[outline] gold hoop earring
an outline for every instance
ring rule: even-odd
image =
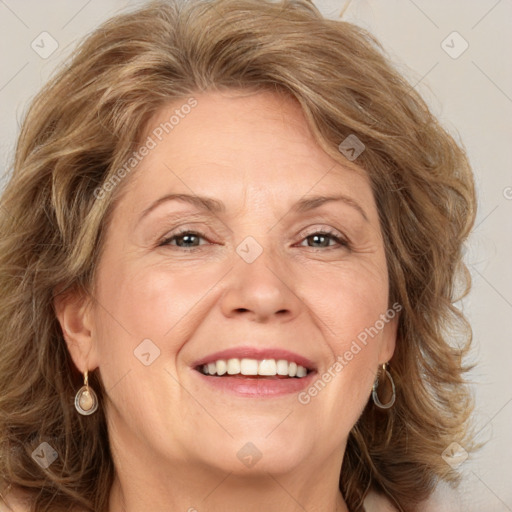
[[[393,406],[395,402],[396,396],[395,385],[392,377],[390,373],[386,370],[387,362],[382,365],[383,374],[389,379],[392,387],[392,395],[390,400],[388,403],[384,404],[381,403],[378,397],[377,390],[379,381],[379,377],[377,376],[372,389],[372,397],[374,402],[376,406],[382,409],[387,409]]]
[[[84,375],[84,384],[77,393],[75,397],[75,407],[78,412],[83,415],[89,415],[93,413],[97,410],[98,406],[98,399],[93,389],[89,387],[88,382],[88,370],[85,370]]]

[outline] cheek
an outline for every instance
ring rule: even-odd
[[[205,295],[220,278],[217,274],[210,279],[209,274],[191,270],[173,271],[160,264],[141,267],[133,264],[115,268],[109,273],[104,273],[98,292],[98,301],[103,306],[98,308],[97,325],[98,350],[101,378],[117,413],[125,417],[148,417],[157,423],[170,424],[171,418],[159,416],[168,414],[168,410],[162,410],[162,402],[180,402],[180,387],[175,384],[173,361],[183,346],[192,335],[205,311],[206,304]]]
[[[374,373],[378,365],[381,341],[386,327],[382,325],[381,315],[385,315],[387,310],[387,289],[380,284],[375,285],[358,278],[363,276],[352,273],[336,285],[332,281],[329,288],[323,287],[324,293],[318,295],[316,312],[321,321],[318,324],[329,353],[328,359],[316,379],[308,389],[298,397],[300,403],[312,408],[318,417],[326,417],[333,413],[337,420],[326,427],[333,439],[341,433],[346,436],[360,416],[368,401],[374,380]]]
[[[308,297],[308,307],[317,319],[317,327],[321,332],[330,353],[328,367],[322,369],[325,373],[319,376],[323,382],[333,382],[332,394],[324,399],[336,401],[341,397],[352,404],[352,408],[343,409],[349,415],[351,410],[357,411],[365,403],[374,378],[374,373],[377,367],[382,340],[394,315],[389,315],[388,306],[388,285],[386,265],[373,263],[366,265],[361,264],[351,265],[326,272],[309,273],[303,281],[305,287],[302,296]],[[333,407],[339,408],[339,403],[332,403]]]
[[[138,268],[136,264],[114,267],[111,272],[104,272],[98,290],[98,301],[103,307],[99,308],[99,326],[98,339],[108,341],[99,345],[104,357],[125,359],[130,356],[140,343],[145,339],[150,339],[163,353],[164,347],[167,354],[175,353],[191,333],[194,322],[202,310],[202,300],[207,292],[214,287],[219,278],[217,273],[199,272],[197,266],[193,270],[182,268],[178,271],[168,269],[162,265],[152,265]]]
[[[385,264],[358,264],[341,265],[337,268],[331,268],[314,273],[310,272],[304,274],[302,296],[308,297],[308,305],[322,321],[319,324],[325,334],[326,339],[331,340],[331,345],[339,351],[346,349],[357,336],[374,326],[379,319],[381,314],[385,314],[388,308],[388,287],[387,272]]]

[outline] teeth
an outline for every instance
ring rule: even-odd
[[[277,375],[288,375],[289,371],[288,369],[289,365],[288,361],[284,360],[278,360],[276,365]]]
[[[305,367],[298,365],[294,362],[289,362],[285,360],[266,359],[260,360],[244,358],[242,359],[233,358],[228,360],[220,360],[206,364],[202,366],[202,373],[208,375],[235,375],[239,374],[243,375],[252,376],[258,375],[265,376],[273,376],[277,375],[302,378],[306,376],[308,371]]]
[[[242,359],[240,362],[240,373],[243,375],[258,375],[258,361],[254,359]]]
[[[239,359],[229,359],[227,362],[227,373],[230,375],[234,375],[240,373],[241,368],[240,361]]]
[[[304,367],[300,366],[298,366],[297,369],[297,377],[302,378],[300,377],[305,377],[307,373],[307,371]]]
[[[216,373],[219,375],[222,375],[226,373],[227,371],[227,365],[226,361],[222,360],[220,360],[216,362]],[[212,374],[215,373],[215,372],[212,372]]]
[[[260,361],[258,369],[258,374],[264,376],[272,376],[277,375],[277,368],[276,361],[272,359],[268,359]]]

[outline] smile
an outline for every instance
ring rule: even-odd
[[[229,359],[220,359],[201,366],[197,368],[203,375],[222,376],[241,376],[257,378],[262,377],[289,378],[305,378],[310,371],[306,368],[292,361],[281,359],[257,359],[243,358],[241,359],[235,358]]]

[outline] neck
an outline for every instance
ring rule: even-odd
[[[329,473],[326,469],[318,468],[313,472],[298,471],[293,474],[273,474],[269,472],[261,472],[257,474],[226,472],[204,467],[191,467],[188,463],[183,463],[175,470],[164,471],[161,465],[155,464],[152,471],[137,471],[126,473],[117,473],[110,495],[108,512],[136,512],[142,510],[150,510],[154,512],[167,512],[171,510],[179,510],[189,512],[223,512],[230,510],[249,512],[259,512],[263,509],[270,512],[349,512],[338,487],[339,471],[334,473],[335,479],[329,478]]]
[[[339,445],[334,449],[312,443],[305,446],[302,452],[295,449],[288,453],[281,442],[253,465],[247,468],[236,455],[239,446],[218,445],[218,459],[208,458],[203,451],[194,452],[177,444],[172,446],[172,452],[144,443],[119,421],[115,430],[116,436],[110,435],[110,446],[116,473],[110,494],[108,512],[138,512],[145,509],[154,512],[167,512],[171,510],[186,512],[223,512],[230,510],[249,512],[305,512],[349,512],[339,489],[340,473],[346,444]],[[283,450],[282,457],[276,450]]]

